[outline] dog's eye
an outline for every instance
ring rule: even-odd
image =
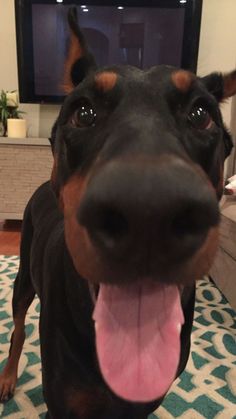
[[[207,110],[201,105],[195,105],[191,110],[191,111],[188,116],[188,119],[192,126],[197,129],[202,130],[207,130],[211,128],[214,123],[214,122],[211,116]]]
[[[75,111],[72,116],[70,121],[73,126],[82,128],[84,127],[88,127],[94,125],[96,117],[96,113],[91,104],[87,103],[81,103],[77,109]]]

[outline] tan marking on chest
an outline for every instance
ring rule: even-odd
[[[74,415],[80,419],[88,419],[94,417],[102,418],[105,411],[110,408],[110,403],[111,401],[106,393],[98,388],[95,387],[90,389],[90,391],[80,390],[76,390],[72,388],[70,390],[66,396],[68,405]]]

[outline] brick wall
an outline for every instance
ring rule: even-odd
[[[22,219],[23,215],[24,209],[29,199],[38,186],[50,178],[53,160],[50,146],[44,145],[28,145],[0,144],[0,219]]]

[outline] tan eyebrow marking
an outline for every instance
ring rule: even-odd
[[[95,77],[95,84],[97,89],[100,90],[105,93],[113,89],[117,81],[118,77],[118,76],[116,73],[112,72],[104,71],[106,72],[98,73]]]
[[[192,73],[188,71],[183,70],[180,70],[173,72],[171,76],[172,81],[177,89],[184,93],[187,93],[190,88],[192,84],[195,79],[195,75]]]

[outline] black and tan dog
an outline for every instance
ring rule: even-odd
[[[222,173],[224,161],[232,146],[231,139],[223,124],[218,103],[236,93],[236,71],[224,76],[215,73],[201,79],[189,72],[159,65],[146,71],[120,66],[97,70],[72,16],[72,42],[66,69],[66,86],[71,92],[65,100],[53,132],[53,151],[55,161],[51,181],[38,189],[26,208],[23,225],[20,268],[14,285],[13,312],[15,325],[8,362],[0,378],[0,396],[3,402],[14,392],[18,363],[24,339],[24,326],[25,314],[36,292],[41,300],[40,327],[43,389],[49,417],[56,419],[76,418],[81,419],[143,419],[159,405],[175,378],[184,368],[188,359],[194,307],[195,281],[209,271],[217,248],[219,216],[218,201],[222,193]]]

